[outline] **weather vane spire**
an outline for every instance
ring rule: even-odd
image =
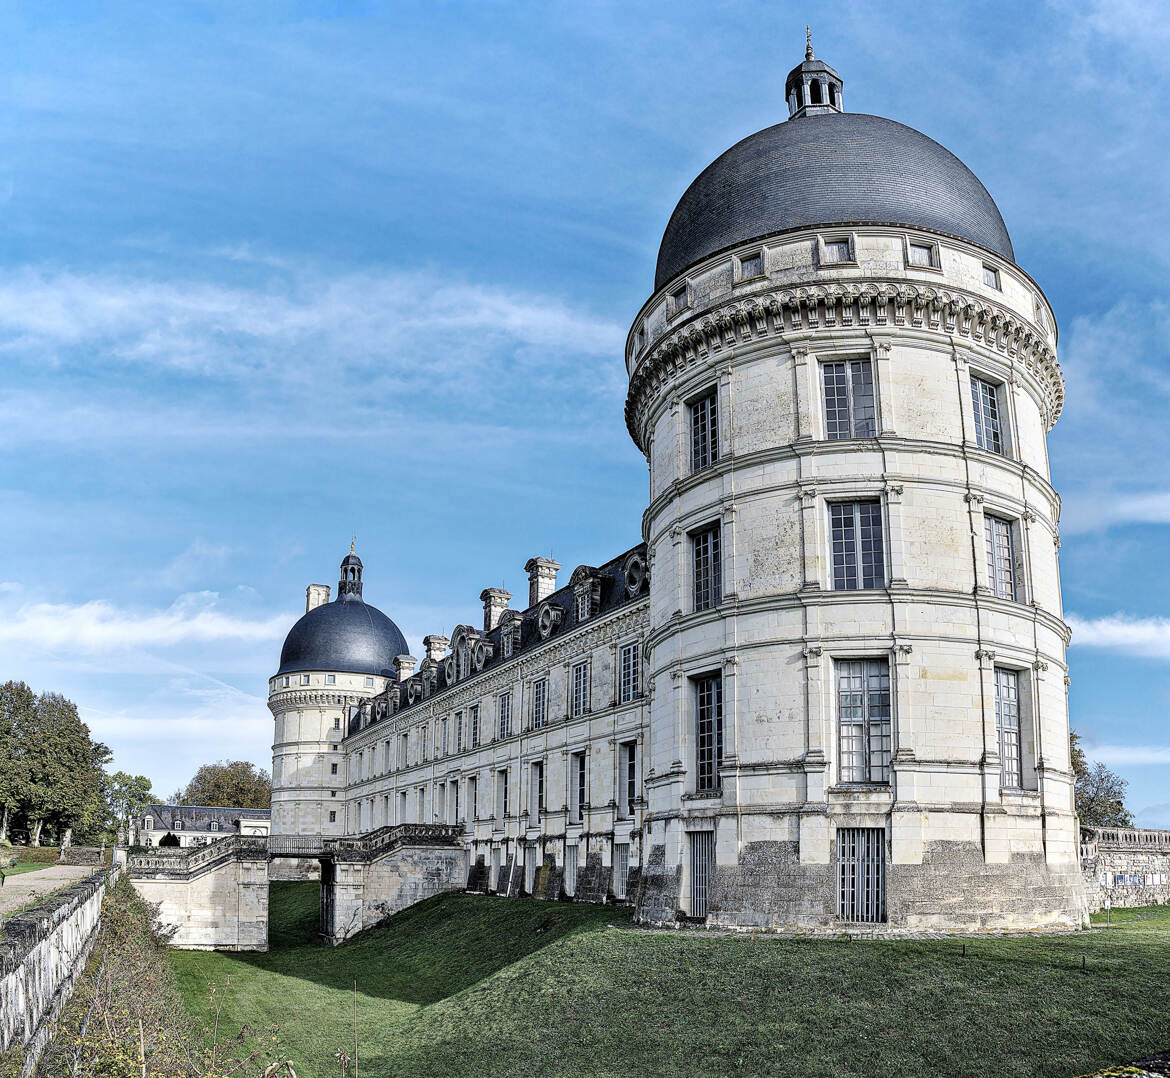
[[[806,44],[805,57],[806,61],[810,61],[814,59],[814,54],[811,39],[811,30],[808,24],[806,24]]]
[[[356,534],[351,535],[351,542],[350,553],[351,555],[355,553]]]

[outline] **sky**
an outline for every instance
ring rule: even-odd
[[[267,684],[309,582],[333,584],[353,533],[365,565],[366,597],[399,623],[417,655],[424,635],[480,620],[480,589],[498,585],[526,597],[525,560],[548,553],[567,566],[599,563],[639,541],[647,466],[624,429],[623,343],[630,321],[651,291],[657,246],[673,205],[700,169],[741,137],[785,118],[784,74],[802,58],[806,20],[817,52],[844,76],[846,107],[903,121],[940,141],[974,169],[1000,205],[1020,264],[1041,284],[1057,312],[1068,403],[1049,441],[1053,482],[1064,498],[1061,562],[1066,617],[1072,626],[1070,711],[1090,755],[1124,775],[1139,825],[1170,827],[1170,477],[1170,243],[1170,8],[1143,0],[1030,3],[550,2],[71,4],[0,8],[0,560],[0,676],[69,695],[122,769],[147,774],[165,797],[209,759],[271,760]]]

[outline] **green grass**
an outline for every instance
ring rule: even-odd
[[[29,872],[44,870],[53,866],[48,864],[40,863],[19,862],[12,866],[1,869],[6,877]]]
[[[1170,909],[1114,912],[1107,930],[1061,936],[966,939],[927,941],[844,941],[646,932],[630,928],[627,912],[608,908],[454,895],[424,902],[337,949],[325,950],[313,940],[317,905],[316,884],[272,884],[270,950],[265,956],[172,952],[188,1008],[209,1019],[208,980],[223,998],[222,1027],[281,1025],[280,1037],[301,1078],[339,1074],[333,1053],[352,1048],[353,982],[357,981],[361,1074],[374,1078],[402,1075],[623,1075],[893,1076],[1066,1078],[1170,1048]]]

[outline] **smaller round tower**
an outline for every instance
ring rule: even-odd
[[[273,838],[337,836],[345,833],[345,794],[347,778],[341,744],[351,707],[383,691],[393,676],[394,660],[408,653],[406,639],[392,620],[363,599],[363,565],[352,547],[341,563],[336,599],[330,601],[330,587],[313,583],[306,589],[306,611],[288,633],[282,649],[279,669],[270,680],[268,705],[274,717],[272,777],[272,833]]]

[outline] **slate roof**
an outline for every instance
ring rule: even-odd
[[[155,830],[170,830],[176,817],[182,821],[183,830],[209,831],[211,822],[217,822],[221,830],[228,831],[235,830],[240,819],[270,819],[270,810],[232,807],[194,806],[182,806],[159,804],[152,804],[143,808],[136,818],[138,826],[143,826],[143,817],[150,816],[154,817]]]
[[[708,256],[757,238],[809,227],[856,224],[885,224],[920,228],[970,241],[1014,263],[1011,240],[997,206],[976,176],[953,154],[922,133],[889,119],[858,113],[824,113],[796,118],[760,131],[734,145],[705,169],[687,189],[673,212],[660,245],[654,290]]]
[[[353,595],[346,595],[309,611],[298,620],[289,632],[283,645],[278,675],[312,670],[392,676],[392,662],[395,657],[409,653],[407,642],[396,624],[379,610]]]

